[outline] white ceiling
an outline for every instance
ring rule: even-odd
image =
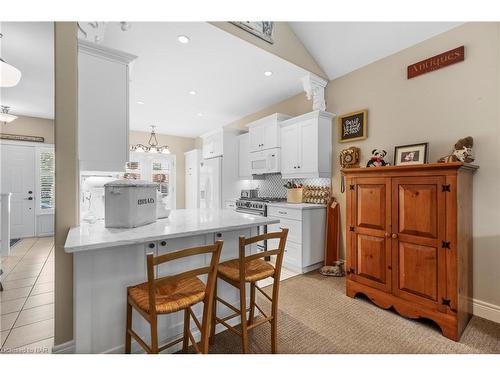
[[[459,25],[461,23],[443,22],[290,22],[292,29],[327,75],[331,79],[339,77],[366,65],[435,36]]]
[[[53,36],[53,22],[1,22],[0,31],[4,35],[1,40],[0,55],[5,61],[19,69],[22,74],[21,80],[17,86],[9,88],[1,88],[0,97],[0,104],[10,106],[13,114],[52,119],[54,118],[54,59]]]
[[[131,71],[130,96],[130,129],[148,131],[150,125],[156,125],[158,133],[194,137],[221,126],[225,125],[298,93],[303,90],[299,79],[308,73],[305,70],[213,26],[203,22],[181,23],[152,23],[132,22],[129,30],[123,33],[118,23],[107,23],[102,44],[117,49],[137,55],[138,59],[134,61]],[[191,43],[180,44],[176,38],[180,35],[188,35]],[[269,77],[264,76],[264,71],[272,71],[273,75]],[[198,95],[190,95],[189,90],[195,90]],[[136,103],[142,100],[143,106]]]

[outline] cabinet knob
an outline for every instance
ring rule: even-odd
[[[166,241],[161,241],[161,246],[166,246]]]
[[[216,237],[220,238],[221,236],[222,238],[222,234],[220,233],[216,233]]]
[[[389,238],[391,235],[387,232],[384,234],[386,238]]]
[[[394,239],[398,238],[398,234],[394,233],[392,235],[393,240]]]
[[[295,169],[298,167],[296,166],[292,167]]]
[[[147,246],[151,249],[153,249],[155,247],[154,243],[151,243]]]
[[[302,168],[299,166],[297,166],[297,168]]]

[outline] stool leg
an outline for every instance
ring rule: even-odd
[[[241,328],[242,348],[243,354],[249,353],[248,352],[248,332],[247,328],[246,305],[246,289],[245,291],[246,286],[244,282],[240,288],[240,298]]]
[[[151,334],[151,354],[158,354],[158,341],[157,322],[157,316],[155,315],[151,318],[150,322]]]
[[[254,320],[255,306],[255,283],[251,283],[250,288],[250,308],[248,321],[248,325],[249,325],[253,324]]]
[[[277,326],[278,304],[278,296],[279,284],[279,280],[274,280],[272,302],[271,313],[273,317],[271,321],[271,350],[273,354],[277,354]]]
[[[190,316],[188,308],[184,309],[184,324],[183,343],[182,352],[186,354],[189,346],[189,338],[190,320]]]
[[[217,305],[217,299],[216,301],[217,295],[217,282],[218,280],[215,281],[213,301],[211,319],[210,325],[211,323],[210,332],[210,337],[209,342],[211,345],[214,344],[215,338],[216,321]]]
[[[130,354],[131,352],[131,336],[128,330],[132,328],[132,306],[131,304],[127,302],[126,323],[126,328],[125,349],[125,354]]]

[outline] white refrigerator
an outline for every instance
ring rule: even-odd
[[[209,209],[222,208],[222,156],[209,159],[204,159],[200,161],[200,182],[199,189],[200,209]]]

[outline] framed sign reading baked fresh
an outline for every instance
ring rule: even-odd
[[[361,111],[352,112],[338,117],[338,142],[347,142],[365,139],[367,138],[367,110],[359,110]]]

